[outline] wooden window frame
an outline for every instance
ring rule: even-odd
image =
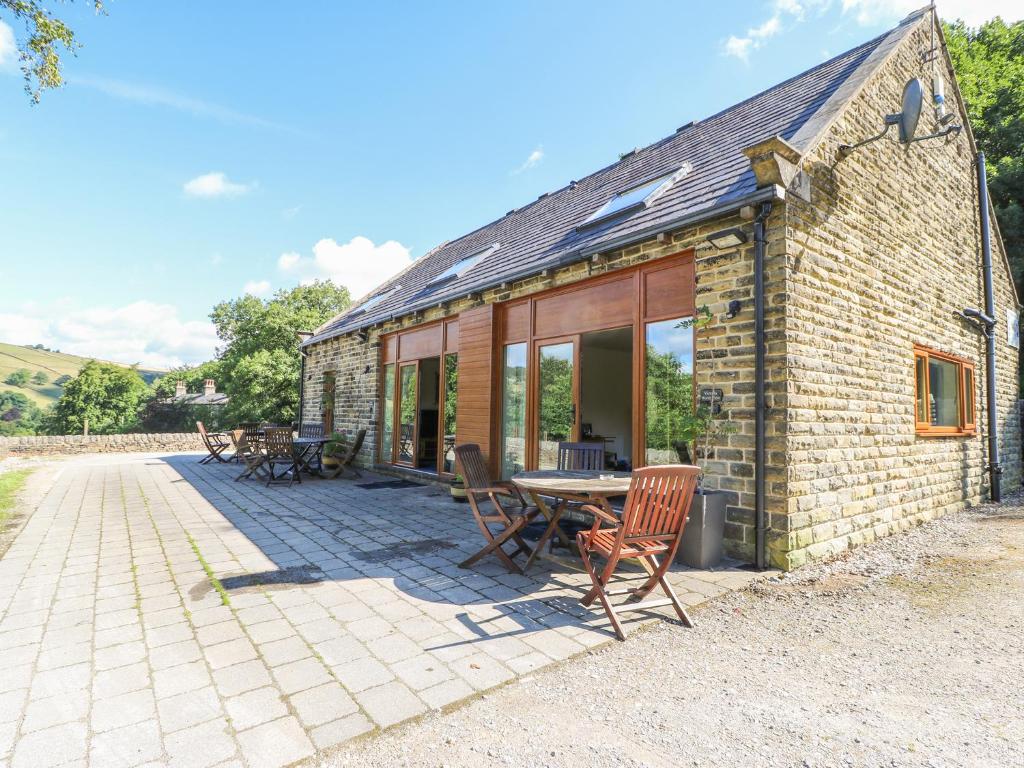
[[[976,401],[977,387],[976,367],[974,363],[964,358],[921,345],[914,345],[913,351],[914,401],[914,409],[915,431],[918,437],[970,437],[977,435],[977,405]],[[917,419],[917,403],[920,398],[924,401],[927,415],[930,411],[928,398],[930,385],[929,362],[932,358],[957,365],[959,416],[957,426],[936,426],[927,421],[922,422]],[[974,419],[968,422],[967,416],[966,379],[969,370],[973,387],[971,409]],[[917,369],[918,360],[924,360],[924,390],[923,394],[918,390]]]

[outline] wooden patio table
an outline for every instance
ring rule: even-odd
[[[523,570],[528,570],[538,555],[581,570],[581,565],[543,553],[544,547],[553,535],[557,535],[563,544],[571,550],[572,544],[558,525],[570,502],[577,502],[593,504],[601,507],[611,515],[615,515],[608,498],[627,495],[630,485],[631,473],[591,470],[539,470],[518,473],[511,478],[511,482],[530,495],[534,503],[549,522]],[[544,496],[557,500],[553,508],[545,501]]]

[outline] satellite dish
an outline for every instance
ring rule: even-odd
[[[886,120],[887,124],[894,124],[898,126],[900,143],[910,143],[914,138],[924,103],[924,86],[920,79],[914,78],[907,82],[903,91],[901,112],[887,116]]]

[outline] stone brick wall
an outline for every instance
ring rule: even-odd
[[[93,453],[144,452],[172,452],[201,451],[205,450],[198,432],[153,434],[41,436],[0,437],[0,456],[39,454],[63,455]]]
[[[771,514],[770,552],[773,564],[789,569],[982,500],[987,494],[984,341],[980,333],[954,314],[966,307],[984,307],[974,154],[966,134],[951,142],[935,140],[906,147],[892,141],[877,141],[838,161],[838,146],[877,133],[885,114],[898,108],[904,83],[911,77],[925,77],[920,56],[929,47],[926,22],[903,43],[839,118],[807,163],[813,174],[812,205],[791,198],[786,207],[787,245],[785,356],[788,372],[788,416],[784,464],[788,490],[786,509]],[[976,437],[920,437],[915,434],[913,344],[917,343],[967,358],[977,364],[977,406],[979,433]],[[1017,352],[1006,343],[1005,316],[1016,304],[1000,243],[994,240],[1000,429],[1006,491],[1020,485],[1020,428],[1017,408]],[[931,111],[926,108],[919,132],[931,131]],[[951,109],[959,110],[953,87],[946,87]]]
[[[367,342],[360,341],[355,334],[339,337],[308,347],[305,369],[303,415],[303,423],[319,423],[322,419],[322,400],[324,373],[330,371],[335,373],[335,404],[333,430],[348,435],[353,435],[360,429],[368,429],[364,445],[355,462],[362,466],[372,466],[376,452],[378,426],[377,395],[380,390],[379,378],[380,372],[379,334],[373,333]]]

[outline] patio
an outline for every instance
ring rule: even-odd
[[[88,456],[59,463],[44,497],[0,563],[0,758],[16,766],[60,765],[80,761],[106,766],[165,761],[193,766],[238,764],[284,766],[366,733],[450,704],[614,640],[601,608],[585,609],[578,602],[589,583],[585,574],[539,561],[527,576],[510,575],[491,557],[468,571],[455,566],[483,544],[467,506],[452,503],[444,490],[366,474],[358,481],[309,480],[289,488],[234,481],[237,465],[200,466],[195,455],[162,456]],[[711,572],[678,569],[669,578],[687,606],[748,584],[757,574],[729,567]],[[626,623],[630,631],[659,617],[635,613]]]

